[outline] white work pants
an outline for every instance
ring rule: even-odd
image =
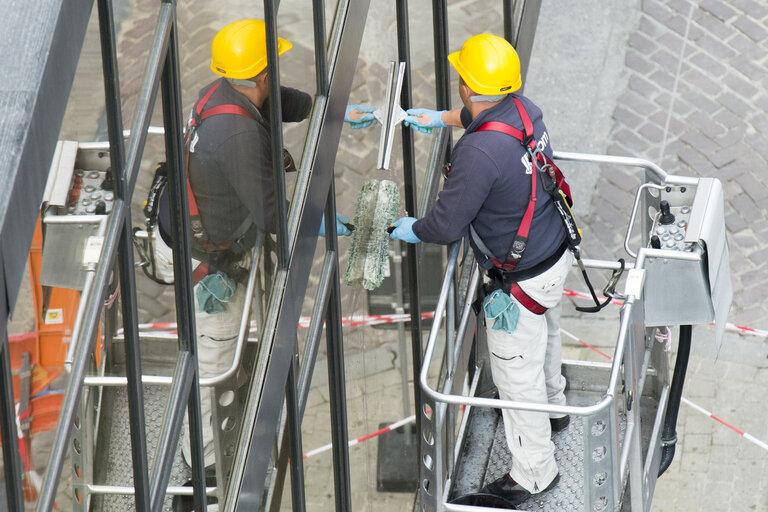
[[[195,301],[198,361],[200,378],[214,377],[223,373],[230,368],[234,357],[245,297],[245,287],[239,283],[235,292],[228,302],[224,304],[225,311],[211,314],[199,310],[197,298],[197,284],[194,289]],[[215,449],[213,439],[212,413],[213,387],[201,387],[201,405],[204,455],[205,467],[215,464]],[[189,434],[188,414],[184,414],[182,452],[186,462],[191,465],[191,452]]]
[[[517,283],[529,296],[548,309],[544,315],[537,315],[529,311],[513,297],[520,310],[517,326],[512,334],[491,329],[495,320],[487,320],[486,331],[493,379],[501,399],[558,405],[565,405],[565,379],[561,373],[561,345],[559,325],[563,287],[573,259],[572,253],[568,249],[551,268],[539,275]],[[544,413],[507,409],[502,410],[507,442],[513,458],[510,474],[515,481],[532,493],[540,492],[550,484],[558,472],[554,457],[554,445],[551,440],[551,428],[548,415]]]

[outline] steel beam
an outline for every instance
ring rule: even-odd
[[[267,323],[250,390],[241,437],[241,456],[235,461],[232,478],[226,494],[231,499],[223,505],[223,510],[254,510],[259,509],[283,398],[289,365],[295,353],[295,332],[312,264],[321,212],[327,199],[343,122],[343,117],[351,88],[369,4],[369,0],[345,0],[339,7],[329,55],[329,70],[332,75],[327,102],[316,99],[314,109],[325,107],[324,112],[314,111],[313,118],[320,120],[316,139],[316,152],[304,157],[314,159],[302,166],[302,172],[312,170],[311,175],[300,176],[300,180],[308,180],[304,196],[291,202],[297,206],[303,203],[303,213],[297,227],[295,243],[291,253],[291,272],[280,271],[276,277],[275,288],[268,310]]]
[[[138,321],[135,274],[130,218],[127,217],[120,236],[118,259],[124,332],[128,389],[134,485],[136,489],[135,504],[137,510],[148,510],[150,505],[149,494],[148,466],[143,393],[140,347],[138,332]],[[126,195],[125,157],[119,76],[116,47],[115,25],[111,0],[98,0],[98,11],[106,106],[107,125],[110,144],[110,160],[117,196],[124,199]]]
[[[185,405],[188,411],[192,474],[195,510],[201,512],[206,509],[202,422],[197,354],[194,293],[192,282],[191,233],[187,192],[187,173],[184,156],[182,110],[175,2],[171,0],[163,0],[162,11],[168,18],[169,37],[161,79],[166,158],[168,169],[168,188],[172,238],[174,242],[173,253],[176,308],[179,337],[179,360],[163,422],[162,435],[157,447],[151,481],[151,511],[159,512],[162,508],[175,453],[182,427]]]

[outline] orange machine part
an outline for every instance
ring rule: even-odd
[[[40,217],[38,218],[29,254],[29,267],[35,313],[35,332],[9,338],[12,368],[16,372],[22,367],[22,357],[25,352],[29,355],[32,372],[30,384],[30,396],[36,395],[43,390],[64,371],[64,362],[69,345],[81,295],[80,291],[64,288],[48,287],[44,290],[40,283],[43,241]],[[20,384],[18,375],[14,375],[14,393],[18,401]],[[101,353],[101,344],[95,350],[96,363],[100,365]],[[100,337],[100,328],[96,337]]]

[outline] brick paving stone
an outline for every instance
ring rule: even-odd
[[[748,37],[756,42],[760,42],[764,40],[768,34],[768,32],[763,24],[758,23],[749,17],[740,17],[734,21],[732,24]]]
[[[730,7],[728,3],[716,0],[702,0],[699,5],[699,8],[708,12],[715,16],[722,21],[727,21],[737,15],[737,11]]]
[[[641,32],[633,32],[629,37],[628,41],[630,48],[636,48],[641,54],[648,55],[657,49],[657,43],[653,41],[650,37]]]
[[[720,19],[705,10],[699,9],[693,13],[693,19],[695,26],[700,27],[705,33],[709,33],[722,39],[725,39],[733,35],[733,28],[729,25],[726,24]],[[726,5],[724,2],[718,2],[716,3]]]
[[[680,60],[678,54],[676,54],[663,47],[655,51],[651,56],[651,61],[660,67],[670,72],[674,72],[676,70]]]

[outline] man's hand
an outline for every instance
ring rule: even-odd
[[[404,126],[410,126],[414,131],[418,131],[424,133],[431,133],[433,128],[447,127],[446,126],[442,119],[442,114],[447,111],[438,111],[422,108],[413,108],[406,111],[407,117],[403,120]]]
[[[349,105],[346,109],[344,120],[345,122],[349,123],[352,129],[357,129],[366,128],[372,125],[376,120],[373,114],[376,109],[373,107],[366,105]]]
[[[337,236],[350,236],[354,227],[347,218],[340,214],[336,212],[336,226]],[[319,231],[319,236],[325,237],[325,231],[324,215],[323,215]]]
[[[394,239],[398,239],[408,243],[418,243],[422,241],[417,237],[413,231],[412,226],[418,219],[411,217],[402,217],[394,222],[393,229],[390,234],[390,238]]]

